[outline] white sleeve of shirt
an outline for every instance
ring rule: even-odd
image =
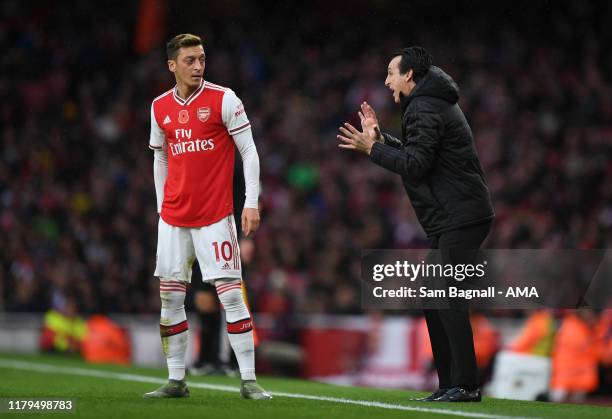
[[[149,148],[156,150],[161,150],[165,143],[165,135],[163,131],[156,121],[155,117],[153,103],[151,106],[151,128],[150,133]]]
[[[230,135],[233,136],[251,127],[243,105],[241,101],[231,89],[228,89],[223,96],[222,105],[222,119]]]
[[[151,128],[149,146],[154,152],[154,158],[153,171],[157,205],[157,212],[160,214],[164,195],[164,188],[167,177],[168,169],[167,150],[164,131],[159,126],[155,118],[153,104],[151,107]]]
[[[258,153],[253,138],[250,123],[248,119],[242,103],[233,91],[229,90],[224,93],[222,108],[222,117],[223,121],[234,141],[242,157],[245,182],[246,197],[244,207],[247,208],[258,208],[260,167]]]
[[[157,207],[157,212],[161,213],[162,202],[163,204],[165,182],[166,182],[168,171],[167,150],[164,146],[164,148],[160,150],[154,150],[154,159],[153,170],[155,189],[156,193]]]
[[[258,208],[260,167],[258,155],[250,127],[237,134],[233,135],[233,139],[242,157],[245,182],[245,208]]]

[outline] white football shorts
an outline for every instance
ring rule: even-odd
[[[240,254],[234,218],[231,214],[213,224],[197,228],[172,226],[168,224],[160,217],[158,229],[157,260],[154,276],[161,278],[171,278],[186,282],[191,282],[192,266],[197,256],[204,282],[213,282],[217,279],[226,278],[241,278],[241,269]]]

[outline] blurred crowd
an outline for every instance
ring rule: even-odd
[[[497,219],[485,245],[492,248],[608,248],[612,240],[612,41],[607,25],[612,16],[610,3],[513,3],[513,10],[483,5],[467,9],[434,1],[417,7],[383,1],[356,1],[349,10],[339,2],[309,2],[296,12],[293,4],[270,3],[263,8],[252,2],[229,1],[222,5],[170,1],[159,31],[167,38],[184,31],[202,35],[207,53],[205,79],[233,88],[243,101],[252,125],[261,163],[263,225],[249,245],[248,282],[252,310],[283,318],[290,313],[360,313],[360,258],[362,249],[427,247],[427,242],[397,176],[369,162],[366,157],[338,149],[335,133],[343,121],[357,122],[358,105],[366,99],[378,113],[382,129],[398,135],[400,113],[383,81],[391,52],[403,46],[422,44],[433,54],[435,63],[454,77],[461,89],[460,105],[469,119],[493,198]],[[148,149],[150,100],[174,85],[166,66],[163,42],[146,52],[134,47],[139,7],[138,2],[75,2],[62,8],[51,8],[43,3],[8,0],[0,4],[0,226],[0,311],[41,311],[77,300],[80,313],[157,313],[160,293],[154,273],[157,220],[152,172],[152,154]]]

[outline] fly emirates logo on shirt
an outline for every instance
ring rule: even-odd
[[[175,129],[175,138],[179,141],[169,145],[169,147],[173,156],[177,156],[186,153],[214,150],[214,144],[213,139],[192,139],[192,129]]]

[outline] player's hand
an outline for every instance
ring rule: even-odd
[[[251,233],[254,233],[259,228],[260,224],[260,219],[259,210],[255,208],[244,208],[241,217],[241,227],[244,234],[247,238]]]
[[[340,134],[336,136],[344,144],[339,144],[338,147],[348,149],[355,150],[369,155],[375,140],[368,135],[367,133],[359,131],[349,123],[345,123],[344,126],[339,128]]]
[[[379,142],[383,142],[384,138],[380,130],[376,114],[372,107],[368,103],[364,101],[361,105],[361,109],[358,113],[360,119],[362,130],[365,133],[373,140]]]

